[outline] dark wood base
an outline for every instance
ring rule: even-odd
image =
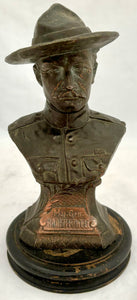
[[[64,293],[79,293],[93,290],[103,286],[109,283],[120,275],[120,274],[126,266],[130,257],[131,237],[131,233],[129,227],[122,217],[112,210],[108,209],[109,214],[118,222],[121,232],[117,237],[116,241],[105,249],[100,248],[98,249],[67,249],[45,250],[42,249],[38,250],[32,248],[20,241],[19,236],[20,228],[24,219],[25,211],[21,214],[13,221],[8,230],[7,235],[8,258],[11,265],[15,271],[23,280],[36,287],[53,292]]]

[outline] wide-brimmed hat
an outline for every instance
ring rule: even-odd
[[[38,59],[43,58],[71,53],[88,49],[92,49],[92,51],[96,52],[102,47],[111,42],[117,38],[119,34],[116,32],[92,32],[75,13],[60,4],[53,4],[38,20],[35,28],[34,35],[32,42],[32,46],[20,49],[12,53],[4,59],[6,62],[12,64],[16,64],[35,63]]]

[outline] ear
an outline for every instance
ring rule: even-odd
[[[36,64],[33,66],[33,70],[37,80],[40,85],[42,86],[41,75],[37,65]]]
[[[93,74],[92,85],[94,83],[94,79],[96,74],[98,64],[99,63],[95,62],[93,68]]]

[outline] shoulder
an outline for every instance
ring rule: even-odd
[[[9,125],[8,128],[9,133],[16,130],[16,129],[23,128],[27,127],[28,125],[35,124],[37,122],[42,120],[43,118],[43,111],[39,111],[41,112],[34,113],[20,118],[14,122]]]
[[[122,121],[118,119],[108,115],[102,114],[102,113],[90,110],[90,121],[91,123],[89,123],[91,128],[92,128],[92,119],[93,120],[95,124],[94,126],[97,135],[100,134],[104,140],[109,139],[107,140],[114,141],[115,141],[116,144],[118,144],[124,134],[125,134],[126,130],[126,124]]]
[[[100,121],[109,122],[115,124],[120,125],[125,128],[126,125],[125,122],[122,121],[117,118],[111,116],[98,112],[91,110],[90,111],[90,118],[93,119],[102,120]]]

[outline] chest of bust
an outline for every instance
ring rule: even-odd
[[[119,126],[112,123],[91,119],[86,125],[81,128],[71,129],[72,130],[66,128],[60,129],[54,128],[44,121],[29,125],[29,126],[18,129],[18,133],[16,133],[16,138],[18,141],[18,146],[29,163],[35,177],[38,182],[42,184],[49,182],[52,183],[69,183],[76,184],[88,181],[94,181],[98,178],[103,175],[107,167],[111,157],[116,147],[120,140],[121,135]]]

